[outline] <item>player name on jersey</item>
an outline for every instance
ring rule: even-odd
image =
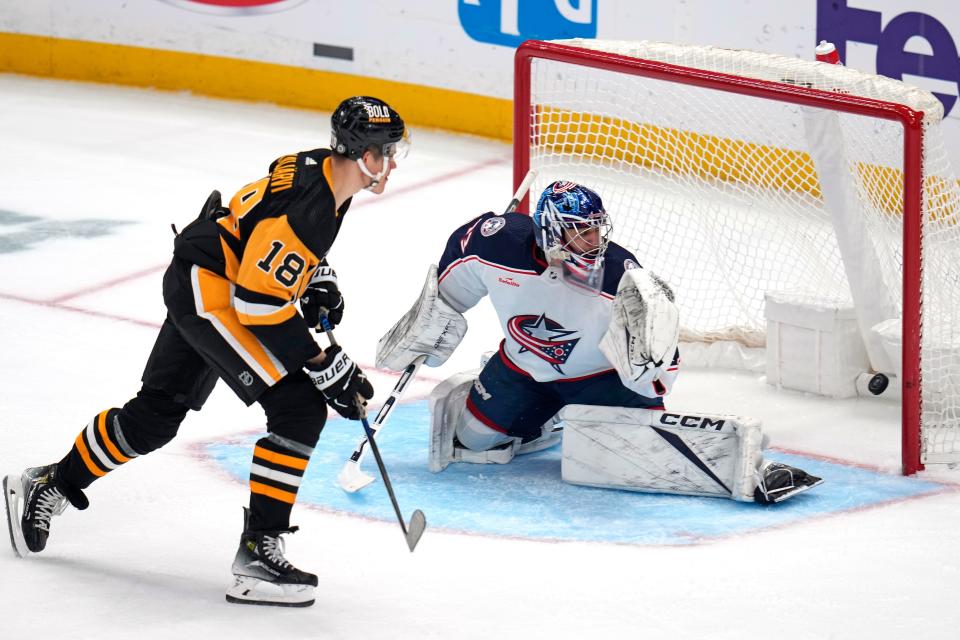
[[[286,155],[277,160],[276,165],[271,174],[269,183],[271,193],[275,193],[286,190],[292,187],[296,169],[297,155]]]

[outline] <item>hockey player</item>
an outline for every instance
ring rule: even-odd
[[[378,344],[377,365],[399,371],[419,355],[435,367],[447,359],[467,330],[462,313],[488,294],[500,319],[505,338],[479,374],[458,374],[438,385],[430,397],[431,420],[430,469],[437,473],[453,462],[507,463],[516,455],[541,450],[561,442],[558,414],[565,424],[563,478],[572,483],[647,491],[720,496],[774,503],[819,483],[820,479],[779,463],[762,464],[760,423],[733,416],[698,416],[667,413],[663,403],[679,373],[678,314],[671,289],[651,272],[640,267],[635,255],[608,239],[611,224],[598,193],[572,182],[554,182],[543,191],[533,215],[486,213],[458,228],[450,237],[438,267],[431,267],[421,298]]]
[[[82,510],[89,505],[83,489],[131,459],[148,454],[172,440],[189,409],[200,410],[219,377],[248,405],[258,402],[265,412],[268,434],[255,444],[250,477],[250,498],[233,567],[234,579],[225,596],[230,602],[309,607],[318,578],[293,566],[284,556],[281,534],[295,532],[288,521],[304,471],[327,417],[327,404],[345,417],[358,420],[361,405],[374,394],[369,380],[337,345],[321,349],[310,333],[323,307],[332,325],[342,320],[343,304],[335,273],[325,259],[343,223],[353,196],[362,189],[381,194],[408,143],[402,117],[384,102],[368,96],[345,99],[332,114],[332,147],[284,155],[272,163],[267,176],[241,188],[225,208],[214,191],[197,218],[175,236],[173,259],[163,278],[163,294],[168,313],[146,364],[139,393],[122,407],[103,410],[80,432],[69,452],[58,462],[25,470],[4,480],[8,522],[15,552],[22,556],[45,549],[53,516],[62,513],[68,504]],[[299,299],[303,315],[294,305]]]

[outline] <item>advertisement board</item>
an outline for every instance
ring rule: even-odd
[[[959,73],[960,9],[947,0],[663,0],[658,2],[623,0],[367,0],[361,3],[318,0],[37,0],[0,0],[0,70],[192,91],[221,96],[329,109],[345,94],[368,93],[384,96],[421,124],[509,139],[514,49],[523,40],[579,37],[658,40],[758,50],[810,59],[820,38],[835,42],[845,65],[898,78],[931,91],[943,102],[949,147],[960,148],[960,108],[957,103]]]

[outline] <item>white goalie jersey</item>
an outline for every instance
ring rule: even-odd
[[[541,382],[578,379],[613,371],[611,365],[598,346],[610,323],[612,304],[621,277],[626,269],[639,268],[637,260],[629,251],[611,242],[606,251],[602,291],[590,295],[565,285],[554,269],[550,269],[537,248],[532,220],[529,216],[513,213],[501,215],[486,213],[457,229],[450,237],[439,265],[439,293],[450,306],[462,313],[488,295],[498,315],[504,335],[501,350],[508,366]],[[680,357],[677,352],[671,360],[663,364],[643,389],[634,389],[648,397],[664,396],[677,375]]]

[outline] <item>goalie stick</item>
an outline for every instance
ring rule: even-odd
[[[375,481],[375,477],[366,473],[360,468],[366,453],[367,443],[371,433],[377,433],[381,428],[394,407],[401,399],[410,381],[415,377],[416,373],[426,356],[419,356],[405,368],[386,402],[382,405],[375,418],[368,434],[359,441],[357,447],[343,466],[337,476],[337,482],[344,491],[353,493],[367,487]],[[536,172],[531,170],[527,173],[504,212],[509,213],[514,212],[529,189],[531,183],[536,176]]]
[[[358,395],[356,400],[360,414],[360,419],[366,434],[366,439],[373,453],[386,489],[410,551],[413,552],[425,529],[426,525],[425,515],[421,510],[417,509],[412,513],[409,525],[405,522],[396,498],[394,491],[381,455],[374,438],[374,433],[367,419],[364,407]],[[326,316],[326,309],[320,308],[321,323],[331,345],[338,345]]]
[[[361,463],[366,453],[369,438],[365,436],[360,439],[355,450],[337,475],[337,482],[344,491],[353,493],[370,485],[375,481],[375,477],[364,472],[361,468]],[[421,355],[405,368],[387,400],[381,407],[370,427],[370,432],[374,434],[378,432],[396,404],[404,394],[408,385],[427,356]]]

